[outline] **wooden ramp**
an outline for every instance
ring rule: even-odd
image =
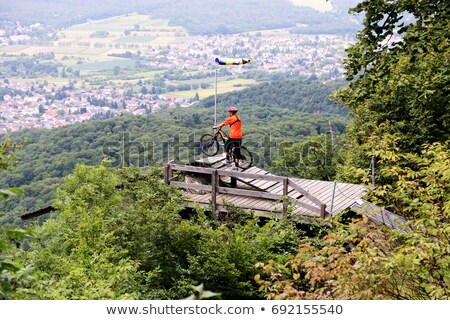
[[[353,184],[283,177],[273,175],[262,169],[254,166],[245,170],[234,171],[232,166],[224,166],[222,156],[199,159],[189,165],[181,165],[170,162],[165,166],[165,182],[183,188],[191,206],[199,205],[219,211],[227,211],[227,206],[234,206],[246,210],[250,210],[257,214],[278,217],[287,213],[300,219],[313,220],[317,218],[332,217],[360,202],[367,189],[363,186]],[[180,172],[182,175],[174,175],[174,172]]]

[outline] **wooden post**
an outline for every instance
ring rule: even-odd
[[[325,218],[326,212],[326,204],[321,204],[320,207],[320,218]]]
[[[237,181],[235,177],[230,177],[230,185],[233,189],[234,188],[237,186]]]
[[[173,171],[171,167],[171,165],[173,161],[169,161],[164,167],[164,183],[166,184],[170,184],[170,182],[173,177]]]
[[[287,212],[288,202],[287,194],[288,196],[288,179],[286,176],[283,180],[283,214],[284,216]]]
[[[217,210],[217,194],[218,182],[219,178],[217,172],[217,170],[213,170],[211,180],[211,188],[212,204],[212,208],[214,211],[215,214]]]

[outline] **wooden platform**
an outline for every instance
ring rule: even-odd
[[[370,219],[375,222],[398,230],[407,231],[406,222],[403,218],[389,211],[372,204],[362,199],[367,190],[364,186],[353,184],[275,176],[264,170],[254,166],[244,170],[234,171],[232,166],[224,165],[224,156],[217,156],[197,160],[189,165],[181,165],[170,162],[165,166],[165,183],[171,183],[184,189],[188,204],[193,207],[200,205],[218,212],[226,212],[231,205],[264,216],[279,217],[288,213],[294,218],[311,221],[320,218],[334,217],[345,210],[349,210],[366,215]],[[174,178],[174,172],[180,172],[185,181]]]
[[[261,214],[273,216],[280,216],[288,213],[292,215],[307,219],[322,218],[334,216],[351,207],[365,192],[365,187],[353,184],[341,183],[276,176],[260,168],[254,166],[244,170],[234,171],[232,166],[226,166],[223,162],[224,158],[222,156],[199,159],[190,165],[178,165],[172,162],[166,165],[166,183],[171,183],[185,189],[185,194],[191,205],[202,205],[220,211],[226,211],[227,204],[246,210],[250,210],[257,214]],[[173,171],[181,172],[185,178],[184,182],[173,180]]]

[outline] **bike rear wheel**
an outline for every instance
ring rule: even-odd
[[[200,144],[201,150],[205,155],[210,156],[214,156],[218,153],[219,149],[219,145],[217,140],[215,140],[213,135],[209,134],[205,134],[201,136],[200,140]]]
[[[253,165],[253,157],[251,153],[246,147],[242,146],[240,148],[240,155],[241,157],[239,163],[239,167],[243,169],[247,169]]]

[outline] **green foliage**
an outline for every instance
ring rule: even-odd
[[[204,284],[201,284],[197,286],[193,286],[193,288],[195,291],[196,292],[190,295],[190,296],[185,299],[187,300],[202,300],[220,296],[220,293],[216,293],[206,290],[204,290],[203,285]]]
[[[397,213],[408,218],[407,232],[380,228],[365,220],[345,225],[336,225],[334,231],[322,238],[318,244],[309,243],[302,245],[298,254],[287,265],[281,265],[274,262],[258,265],[262,273],[256,278],[267,298],[276,299],[441,299],[447,300],[450,296],[450,246],[448,240],[450,236],[449,220],[450,214],[450,159],[449,146],[436,143],[423,149],[421,156],[411,153],[399,154],[395,147],[395,142],[388,137],[384,139],[385,149],[380,148],[377,152],[383,163],[390,163],[383,170],[395,183],[374,190],[371,195],[372,201],[386,204]],[[414,166],[403,166],[403,161]]]
[[[272,261],[256,264],[261,273],[254,278],[268,299],[449,299],[450,293],[449,217],[450,203],[449,100],[449,30],[449,6],[447,1],[387,1],[367,0],[361,2],[353,11],[366,13],[363,30],[358,34],[358,42],[348,49],[348,57],[345,61],[349,86],[334,96],[349,109],[355,118],[348,127],[345,144],[342,153],[346,163],[338,168],[338,179],[369,183],[369,160],[376,159],[377,186],[368,196],[370,200],[408,219],[404,230],[391,230],[373,224],[365,218],[347,225],[334,222],[334,228],[325,236],[315,241],[302,244],[298,254],[285,265]],[[404,17],[413,18],[414,22],[408,24]],[[396,32],[403,37],[392,37]]]
[[[27,299],[34,297],[34,292],[31,288],[36,281],[36,276],[32,267],[23,265],[18,259],[19,253],[19,247],[26,237],[31,234],[30,230],[0,228],[0,300]]]
[[[123,214],[118,206],[123,197],[116,191],[117,177],[103,167],[93,169],[79,164],[75,170],[73,176],[65,179],[64,187],[59,191],[55,205],[59,210],[57,218],[47,220],[42,226],[37,228],[36,239],[32,244],[33,250],[27,254],[27,258],[43,273],[43,278],[39,283],[37,289],[41,298],[50,299],[127,299],[139,297],[134,291],[138,288],[140,278],[149,276],[137,272],[138,264],[127,256],[126,252],[117,245],[118,238],[116,230],[118,221]]]
[[[179,213],[184,207],[184,201],[179,191],[161,182],[161,170],[151,169],[145,173],[135,167],[118,170],[103,166],[93,167],[78,165],[72,175],[66,178],[54,204],[59,212],[36,229],[30,251],[23,254],[24,261],[33,265],[41,274],[41,279],[34,288],[41,299],[182,299],[194,293],[193,287],[200,282],[226,299],[260,298],[252,279],[257,271],[253,267],[257,261],[273,258],[284,262],[296,250],[301,236],[290,221],[284,220],[278,222],[272,221],[262,226],[253,218],[242,213],[235,213],[240,219],[224,224],[208,218],[201,209],[188,219],[183,219]]]
[[[27,235],[30,235],[30,231],[26,230],[5,228],[2,226],[0,229],[0,300],[7,299],[24,299],[29,297],[33,292],[28,290],[31,285],[36,279],[33,274],[32,268],[23,266],[17,259],[17,257],[20,245]],[[5,140],[0,145],[0,171],[11,168],[15,163],[17,159],[13,152],[19,145],[11,144],[10,140]],[[4,200],[11,196],[15,196],[23,191],[18,188],[11,188],[7,189],[0,189],[0,198]]]
[[[280,155],[274,163],[273,166],[278,169],[284,174],[292,176],[296,176],[307,179],[313,179],[329,181],[334,180],[336,173],[336,167],[339,161],[339,144],[333,145],[333,143],[338,143],[334,138],[329,135],[320,135],[309,137],[306,141],[283,148],[280,152]]]
[[[0,141],[0,170],[2,171],[11,169],[17,162],[19,159],[16,154],[15,151],[21,147],[18,144],[11,142],[11,139],[6,139],[2,141]]]
[[[369,137],[376,128],[390,120],[388,134],[399,133],[398,146],[402,152],[419,152],[423,143],[444,142],[450,139],[449,87],[449,78],[450,44],[449,40],[450,8],[447,2],[434,0],[418,1],[405,0],[386,3],[381,1],[363,1],[356,7],[355,12],[365,12],[366,16],[364,28],[358,35],[358,42],[347,50],[348,57],[345,61],[348,79],[352,81],[347,88],[339,92],[336,96],[340,102],[348,107],[355,118],[349,127],[347,138],[349,150],[346,154],[346,164],[368,167],[370,161],[361,147],[366,143]],[[402,17],[408,17],[414,21],[410,23]]]

